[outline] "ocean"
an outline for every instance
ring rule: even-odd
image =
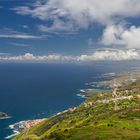
[[[94,81],[99,81],[104,80],[100,76],[101,74],[113,72],[119,72],[128,70],[132,70],[135,66],[130,63],[125,63],[125,66],[123,63],[117,64],[119,63],[113,63],[113,65],[109,62],[105,64],[104,63],[82,64],[57,64],[21,63],[8,63],[0,64],[0,112],[4,112],[8,114],[11,118],[3,120],[0,120],[0,140],[5,140],[3,139],[13,133],[9,126],[10,125],[23,120],[43,118],[53,115],[68,108],[73,107],[78,105],[86,99],[77,96],[81,89],[92,88],[84,84]]]

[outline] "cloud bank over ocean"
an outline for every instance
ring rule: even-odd
[[[0,57],[0,61],[32,61],[38,62],[36,61],[45,62],[52,62],[50,61],[57,62],[84,62],[101,61],[105,61],[109,60],[113,61],[130,60],[140,60],[140,53],[135,50],[131,50],[133,49],[125,51],[123,50],[111,50],[97,51],[89,55],[83,54],[84,55],[74,56],[67,56],[58,54],[40,55],[34,55],[30,53],[27,53],[23,55],[13,56],[5,54],[1,55]]]

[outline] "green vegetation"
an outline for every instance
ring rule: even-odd
[[[45,121],[22,133],[18,136],[13,139],[16,140],[81,140],[79,139],[86,140],[140,140],[140,81],[137,81],[124,87],[119,87],[117,91],[117,97],[112,97],[112,91],[107,91],[99,93],[95,96],[89,98],[83,103],[77,107],[63,112],[60,114],[52,117]]]

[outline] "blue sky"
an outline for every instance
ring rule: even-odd
[[[99,0],[54,0],[0,0],[0,18],[1,16],[0,25],[0,60],[22,60],[57,61],[85,61],[108,60],[122,60],[139,59],[140,57],[139,49],[140,45],[140,0],[103,0],[105,1]]]

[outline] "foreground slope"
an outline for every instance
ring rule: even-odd
[[[139,80],[129,85],[112,90],[108,91],[101,91],[101,93],[88,99],[83,103],[76,108],[72,108],[48,119],[28,130],[22,133],[18,136],[13,139],[16,140],[81,140],[79,139],[88,140],[113,140],[118,139],[135,140],[140,139],[140,82]]]

